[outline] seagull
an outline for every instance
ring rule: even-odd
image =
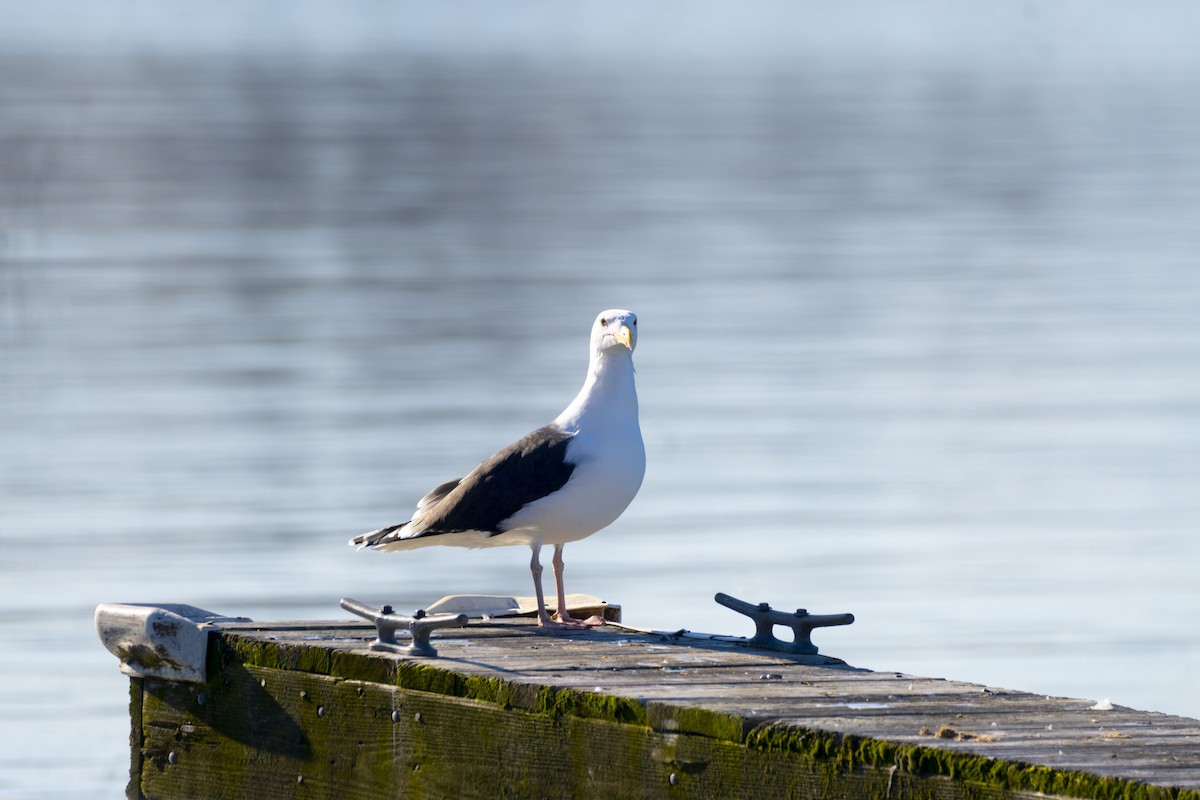
[[[530,567],[536,594],[539,626],[547,628],[579,628],[603,624],[603,619],[576,620],[566,611],[562,555],[565,544],[585,538],[613,523],[631,503],[641,486],[645,470],[645,451],[639,425],[633,354],[637,341],[637,316],[629,310],[613,309],[600,312],[591,328],[588,372],[578,396],[551,422],[495,453],[464,477],[441,484],[422,497],[411,520],[354,537],[348,544],[363,549],[390,551],[440,545],[475,548],[526,544],[532,551]],[[552,562],[557,592],[557,612],[553,617],[547,612],[542,585],[541,547],[553,544]]]

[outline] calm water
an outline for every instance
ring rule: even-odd
[[[350,535],[401,519],[420,494],[557,414],[582,383],[588,325],[602,307],[633,307],[640,317],[639,386],[649,466],[642,494],[616,526],[567,550],[569,588],[620,602],[632,624],[747,634],[748,625],[710,600],[714,592],[858,617],[855,626],[816,635],[822,649],[863,667],[921,673],[1199,716],[1200,490],[1200,72],[1140,68],[1038,72],[954,60],[821,58],[636,59],[400,50],[314,56],[190,55],[149,48],[82,58],[3,54],[0,104],[0,797],[119,796],[127,774],[126,682],[91,630],[92,609],[103,601],[179,601],[253,618],[342,617],[342,595],[412,607],[454,592],[530,594],[527,549],[357,554],[343,544]]]

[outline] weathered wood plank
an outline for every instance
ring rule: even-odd
[[[1200,797],[1200,722],[1130,710],[1091,711],[1089,702],[997,690],[962,683],[853,669],[830,659],[755,653],[729,643],[693,642],[615,630],[551,634],[521,623],[478,625],[437,640],[442,659],[422,661],[369,651],[370,627],[337,623],[229,626],[212,637],[206,686],[144,679],[133,763],[139,789],[146,798],[341,797],[827,797],[1026,797],[1041,793],[1075,797]]]
[[[130,692],[129,711],[131,724],[129,741],[130,745],[130,778],[125,791],[127,797],[131,800],[136,800],[141,797],[140,776],[143,770],[141,753],[144,745],[143,708],[144,683],[142,679],[134,677],[130,681]]]
[[[251,667],[229,675],[199,703],[201,693],[184,684],[157,682],[147,687],[146,706],[154,721],[147,727],[142,790],[146,798],[260,798],[295,797],[363,799],[390,796],[483,798],[824,797],[836,794],[855,797],[884,796],[891,781],[892,795],[940,798],[1014,796],[986,786],[968,787],[943,779],[929,783],[873,767],[841,772],[835,763],[793,758],[784,750],[749,751],[735,743],[600,720],[507,710],[488,703],[323,676]]]

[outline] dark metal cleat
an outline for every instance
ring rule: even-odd
[[[751,604],[722,593],[717,593],[714,598],[716,602],[748,617],[755,623],[757,630],[755,635],[746,641],[749,646],[789,653],[816,655],[819,649],[811,642],[811,632],[814,628],[832,626],[847,625],[854,622],[853,614],[814,615],[801,608],[792,613],[772,609],[768,603]],[[792,628],[794,635],[794,642],[786,642],[775,637],[773,630],[777,624]]]
[[[399,653],[412,656],[434,658],[438,653],[429,641],[432,631],[442,628],[465,627],[469,617],[465,614],[428,616],[423,609],[418,609],[411,617],[395,614],[390,605],[385,605],[379,610],[351,598],[343,598],[340,602],[341,607],[373,623],[377,630],[377,638],[369,644],[370,649]],[[409,631],[413,640],[407,646],[397,641],[395,633],[400,630]]]

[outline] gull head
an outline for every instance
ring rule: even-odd
[[[619,353],[631,354],[637,344],[637,315],[630,311],[621,309],[610,309],[599,313],[593,326],[591,336],[591,348],[594,356],[604,356]]]

